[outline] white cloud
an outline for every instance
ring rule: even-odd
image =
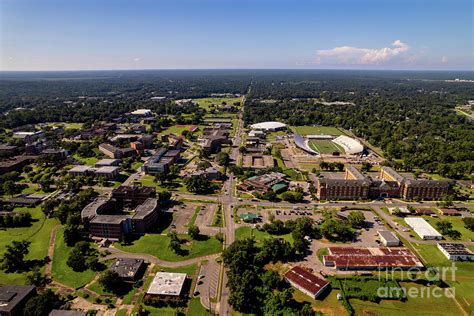
[[[446,56],[442,56],[441,61],[441,63],[445,64],[448,63],[448,57]]]
[[[344,64],[382,64],[397,57],[405,56],[409,49],[409,46],[398,39],[391,44],[394,47],[385,47],[378,49],[361,48],[349,46],[341,46],[326,50],[317,50],[316,62],[321,63],[326,62]]]
[[[140,61],[142,59],[138,58],[134,58],[133,61],[136,62]]]

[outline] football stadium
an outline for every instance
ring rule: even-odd
[[[303,150],[308,153],[313,154],[319,155],[328,154],[332,155],[336,154],[345,155],[356,155],[361,153],[364,149],[362,144],[357,140],[347,136],[343,135],[336,136],[330,135],[307,135],[304,137],[298,134],[294,134],[294,141],[297,147]]]

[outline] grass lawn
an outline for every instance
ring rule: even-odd
[[[216,208],[216,210],[213,216],[212,225],[212,226],[219,227],[224,227],[224,219],[222,211],[222,205],[218,205]]]
[[[66,263],[70,252],[72,249],[72,247],[67,247],[64,241],[63,234],[63,229],[61,228],[57,233],[54,253],[52,269],[52,276],[53,280],[66,285],[77,289],[87,284],[93,279],[97,272],[91,270],[87,270],[83,272],[76,272],[71,269]]]
[[[212,315],[211,313],[202,306],[199,298],[192,298],[189,302],[188,308],[187,315],[192,316],[208,316]]]
[[[242,98],[238,97],[216,97],[214,98],[202,98],[194,99],[193,101],[197,102],[199,106],[200,107],[205,109],[208,110],[212,107],[213,109],[212,104],[216,104],[217,105],[216,110],[223,103],[221,102],[226,102],[227,106],[231,106],[236,102],[240,102]]]
[[[21,194],[45,194],[45,192],[38,187],[32,186],[26,186],[21,192]]]
[[[29,248],[30,251],[26,258],[31,260],[36,259],[41,259],[47,256],[47,250],[49,243],[51,231],[56,224],[58,223],[56,219],[47,219],[39,207],[33,208],[15,208],[14,212],[29,212],[36,221],[32,223],[32,226],[28,227],[1,229],[0,232],[0,256],[3,256],[6,246],[10,244],[13,241],[28,240],[32,242]],[[0,270],[0,284],[25,284],[25,274],[17,273],[6,273]]]
[[[74,154],[73,157],[74,158],[83,164],[90,166],[94,166],[95,164],[99,159],[95,157],[82,157],[77,154]]]
[[[126,316],[127,314],[127,310],[125,309],[121,309],[117,311],[115,315],[116,316]]]
[[[455,289],[455,296],[463,308],[467,311],[474,312],[474,277],[472,274],[474,267],[474,262],[456,262],[454,262],[456,269],[454,279],[450,270],[446,277],[446,282]],[[434,267],[452,267],[453,261],[448,260],[439,250],[436,245],[418,245],[412,244],[412,246],[423,259],[430,265]]]
[[[299,302],[307,302],[311,303],[314,310],[324,313],[324,315],[333,316],[347,315],[346,311],[339,300],[337,299],[337,295],[339,292],[339,290],[333,290],[327,295],[317,300],[311,298],[307,295],[300,291],[295,289],[293,296],[294,299]]]
[[[160,259],[167,261],[179,261],[208,255],[220,252],[222,249],[222,244],[214,237],[210,237],[206,240],[190,240],[187,235],[181,235],[179,236],[183,241],[182,245],[183,255],[177,254],[170,250],[169,247],[170,238],[168,236],[159,234],[147,234],[129,244],[124,244],[116,243],[115,247],[128,252],[145,253],[153,255]]]
[[[404,302],[393,300],[383,300],[379,303],[374,303],[367,301],[363,301],[356,299],[349,299],[350,303],[353,307],[356,315],[407,315],[460,315],[460,311],[453,299],[447,297],[443,295],[440,297],[427,297],[426,292],[425,293],[425,297],[410,297]],[[413,283],[401,283],[402,287],[407,289],[416,288],[420,291],[428,289],[425,286]]]
[[[57,122],[51,122],[53,123],[48,123],[49,126],[59,126],[63,125],[66,130],[69,129],[82,129],[83,123],[75,123]]]
[[[235,238],[238,239],[242,239],[247,238],[253,236],[258,244],[263,242],[264,239],[269,238],[282,238],[292,243],[293,241],[293,237],[292,239],[291,233],[283,235],[272,235],[264,231],[260,231],[256,229],[252,229],[252,228],[248,226],[244,226],[237,229],[236,228],[235,234]]]
[[[310,140],[308,146],[312,149],[320,153],[325,154],[331,154],[336,151],[341,153],[345,153],[345,152],[342,147],[336,144],[330,140]]]
[[[176,125],[169,127],[164,130],[160,132],[159,131],[158,137],[161,139],[160,137],[164,135],[170,134],[174,134],[178,136],[179,136],[183,135],[181,133],[185,130],[189,130],[192,125]]]
[[[335,135],[333,136],[345,135],[345,133],[335,127],[321,126],[291,126],[290,128],[296,133],[302,135],[302,136],[309,135]]]
[[[154,182],[154,176],[148,175],[144,175],[139,178],[138,182],[140,182],[142,186],[147,186],[156,187],[157,192],[168,191],[172,191],[187,192],[186,187],[180,182],[173,182],[173,186],[167,187],[163,186],[156,182]]]
[[[429,216],[423,216],[423,218],[427,221],[436,229],[436,223],[442,220],[445,220],[451,223],[452,223],[453,227],[454,230],[458,230],[462,235],[461,240],[465,241],[469,241],[474,238],[474,232],[471,231],[464,226],[464,223],[461,216],[441,216],[438,218],[433,218]],[[443,236],[448,240],[452,240],[449,236]]]
[[[288,168],[290,169],[285,169],[284,172],[292,181],[304,181],[306,180],[306,176],[302,174],[299,170]]]
[[[198,215],[201,209],[201,206],[197,206],[196,205],[195,210],[192,217],[187,225],[186,225],[187,227],[192,226],[194,225]]]
[[[137,162],[132,163],[131,168],[132,170],[136,170],[142,166],[143,164],[143,162],[141,161]]]

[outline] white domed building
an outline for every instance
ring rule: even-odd
[[[287,125],[283,123],[274,121],[269,121],[267,122],[263,122],[250,125],[250,128],[253,130],[260,130],[270,132],[282,130],[285,130],[287,127]]]

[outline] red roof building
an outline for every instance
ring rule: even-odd
[[[294,267],[285,274],[285,280],[291,284],[291,285],[309,296],[313,298],[317,298],[323,291],[329,287],[329,282],[317,277],[313,274],[303,268],[299,266]]]
[[[329,255],[323,256],[323,262],[325,266],[333,267],[339,270],[366,270],[389,269],[397,268],[406,269],[423,267],[423,265],[416,255],[406,248],[390,248],[386,247],[374,248],[335,247],[334,247],[328,247]]]

